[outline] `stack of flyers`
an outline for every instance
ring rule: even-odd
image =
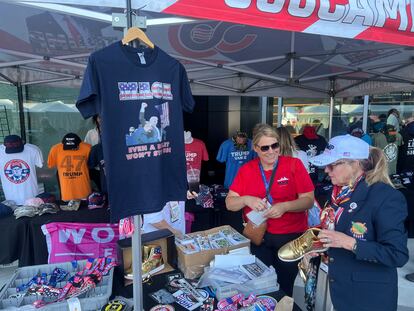
[[[185,244],[189,243],[194,242],[194,238],[187,234],[185,234],[181,236],[176,235],[175,238],[176,245],[177,244]]]
[[[249,277],[238,268],[230,268],[226,269],[216,268],[212,268],[209,272],[209,277],[212,279],[229,283],[238,284],[242,284],[250,280]]]
[[[250,279],[255,279],[260,277],[270,272],[270,269],[265,265],[261,262],[256,260],[256,262],[251,264],[245,264],[240,266],[240,268],[244,273],[248,275]]]
[[[226,236],[227,240],[233,245],[235,245],[246,242],[248,241],[246,237],[243,236],[243,235],[236,231],[233,231],[233,232]]]
[[[213,240],[211,240],[211,243],[212,247],[217,249],[224,248],[231,246],[231,244],[225,237],[221,237]]]
[[[193,242],[188,243],[179,245],[179,246],[183,251],[185,254],[189,254],[196,253],[200,251],[200,247],[199,247],[198,243],[196,243],[193,239]]]
[[[212,241],[216,239],[219,239],[224,237],[224,235],[220,230],[219,232],[213,233],[208,235],[209,240]]]
[[[212,248],[209,241],[208,237],[198,236],[197,236],[196,240],[198,244],[201,251],[208,250],[210,250]]]
[[[220,231],[220,232],[225,235],[226,235],[226,236],[231,234],[235,232],[235,231],[230,228],[225,228]]]

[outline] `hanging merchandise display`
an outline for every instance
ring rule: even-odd
[[[130,216],[160,211],[168,201],[186,200],[187,183],[185,176],[185,158],[183,132],[183,110],[191,113],[194,103],[184,66],[156,46],[154,48],[125,46],[120,42],[116,42],[90,55],[79,97],[76,105],[85,119],[99,114],[101,121],[102,141],[112,222]]]
[[[300,150],[306,152],[307,157],[310,158],[318,155],[323,152],[327,145],[327,143],[324,137],[316,133],[316,128],[310,125],[306,125],[303,130],[303,134],[299,135],[300,136],[295,137],[295,141]],[[313,182],[316,183],[318,180],[318,169],[313,165],[309,162],[309,174]]]
[[[82,142],[78,135],[72,133],[68,133],[63,138],[61,143],[52,146],[48,158],[48,167],[50,168],[57,167],[62,200],[66,201],[84,199],[92,192],[90,184],[89,173],[87,165],[87,161],[91,148],[89,144]]]
[[[25,144],[19,136],[15,135],[10,135],[5,137],[4,144],[0,146],[0,165],[3,169],[0,175],[2,186],[6,199],[14,201],[18,205],[23,205],[27,199],[35,197],[39,192],[38,188],[36,171],[35,167],[43,167],[43,158],[40,150],[37,146],[30,144]]]
[[[255,154],[252,148],[252,143],[245,133],[241,132],[237,132],[236,135],[223,142],[220,147],[216,159],[222,163],[226,162],[226,167],[224,184],[225,188],[229,188],[240,167],[245,163],[254,158]]]
[[[201,171],[202,161],[209,161],[209,156],[205,144],[202,140],[198,139],[192,137],[191,131],[185,131],[184,134],[185,147],[185,151],[187,170],[187,179],[190,185],[190,191],[191,189],[191,183],[200,183],[200,177]],[[194,191],[199,192],[195,188]]]

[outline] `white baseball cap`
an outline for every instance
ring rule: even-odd
[[[369,155],[369,144],[363,140],[348,134],[334,137],[329,141],[327,146],[323,153],[315,157],[309,158],[309,162],[316,166],[325,166],[330,164],[338,160],[343,159],[351,159],[355,160],[368,159]]]

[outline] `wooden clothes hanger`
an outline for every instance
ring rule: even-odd
[[[149,48],[154,49],[154,44],[140,28],[136,27],[130,27],[122,40],[122,44],[125,45],[129,43],[134,40],[138,40],[140,41],[149,47]]]

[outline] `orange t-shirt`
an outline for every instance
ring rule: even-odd
[[[61,199],[65,201],[76,199],[82,199],[87,197],[91,192],[89,173],[87,163],[88,158],[91,148],[89,144],[81,142],[77,150],[64,150],[62,142],[51,147],[48,158],[48,167],[50,168],[57,167],[61,192]]]

